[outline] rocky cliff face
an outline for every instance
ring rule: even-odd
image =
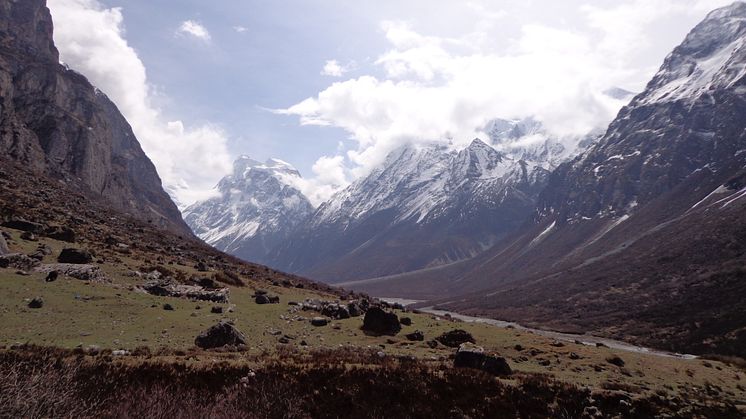
[[[299,172],[289,164],[276,159],[270,159],[263,163],[253,160],[245,155],[234,162],[234,169],[232,174],[222,179],[218,186],[219,196],[190,206],[184,212],[184,219],[198,236],[214,247],[245,259],[262,263],[266,261],[269,252],[284,241],[294,230],[311,215],[314,209],[308,200],[294,185],[294,180],[301,178]]]
[[[8,156],[39,171],[58,176],[62,182],[79,185],[95,196],[103,198],[116,208],[159,226],[184,234],[191,234],[175,205],[164,191],[154,166],[143,152],[128,123],[109,99],[89,83],[85,77],[61,65],[52,37],[53,26],[51,16],[43,0],[1,0],[0,6],[0,150]]]

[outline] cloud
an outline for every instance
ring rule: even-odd
[[[203,41],[208,42],[212,39],[209,32],[203,25],[196,21],[192,20],[188,20],[183,22],[179,28],[178,33],[185,34],[194,37]]]
[[[316,161],[312,167],[313,176],[309,178],[302,178],[290,176],[286,177],[286,181],[297,188],[308,198],[312,205],[317,206],[326,201],[336,192],[349,184],[343,156],[332,156],[334,157],[323,156]]]
[[[405,143],[417,144],[437,141],[454,147],[464,145],[475,136],[486,137],[481,131],[492,118],[531,118],[541,122],[550,134],[564,138],[578,137],[608,124],[625,103],[602,93],[614,86],[639,91],[657,67],[636,64],[632,57],[649,47],[643,40],[652,39],[660,19],[675,19],[682,16],[701,18],[705,11],[728,2],[717,0],[630,0],[607,8],[585,5],[577,9],[578,24],[557,26],[535,23],[518,25],[512,36],[505,36],[502,25],[493,24],[509,15],[508,10],[491,11],[475,1],[467,5],[483,19],[472,31],[458,36],[438,36],[420,33],[409,22],[383,21],[380,28],[390,46],[374,61],[376,68],[365,75],[333,83],[315,95],[276,113],[298,116],[302,125],[333,126],[346,130],[354,141],[350,149],[340,152],[333,158],[344,159],[346,166],[340,170],[354,178],[364,175],[381,163],[389,152]],[[663,60],[661,55],[655,62],[656,66]],[[312,179],[319,184],[323,185],[322,179]]]
[[[55,41],[60,51],[61,59],[72,68],[87,76],[92,83],[104,92],[113,100],[130,123],[145,152],[155,164],[166,188],[179,203],[185,205],[211,195],[214,185],[231,170],[232,160],[227,150],[227,138],[221,129],[214,125],[191,126],[181,121],[168,121],[152,103],[153,89],[148,83],[145,67],[133,48],[129,46],[123,35],[123,16],[120,8],[105,8],[96,0],[48,0],[55,23]]]
[[[233,27],[234,31],[235,31],[238,33],[244,33],[248,31],[249,30],[247,27],[238,25]]]
[[[320,74],[325,76],[338,77],[342,77],[346,73],[355,68],[355,62],[350,62],[342,66],[337,60],[327,60]]]

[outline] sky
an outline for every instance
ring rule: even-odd
[[[147,155],[153,160],[165,186],[181,207],[214,195],[217,182],[231,171],[233,159],[246,154],[259,161],[277,157],[297,167],[304,178],[296,184],[316,204],[378,165],[392,149],[408,143],[442,142],[457,147],[471,141],[492,118],[536,118],[555,136],[581,135],[609,123],[624,103],[602,93],[613,86],[640,93],[665,57],[710,10],[731,3],[727,0],[472,0],[290,0],[279,2],[253,0],[47,0],[55,22],[55,40],[65,64],[84,75],[115,102],[132,126]]]

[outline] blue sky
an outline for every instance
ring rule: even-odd
[[[610,100],[601,93],[614,85],[639,92],[665,56],[708,11],[729,2],[720,0],[516,1],[390,1],[297,0],[280,2],[224,0],[49,0],[62,60],[85,75],[113,99],[127,117],[170,191],[183,205],[210,195],[212,186],[230,170],[230,162],[241,153],[262,160],[275,156],[296,166],[307,180],[299,187],[317,203],[378,164],[391,149],[405,142],[444,141],[457,144],[470,141],[489,118],[536,117],[558,136],[578,135],[608,123],[623,103]]]

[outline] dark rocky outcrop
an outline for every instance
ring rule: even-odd
[[[424,334],[421,330],[417,330],[413,332],[405,335],[406,338],[411,341],[424,341]]]
[[[107,96],[92,86],[84,76],[60,64],[58,52],[53,42],[53,24],[45,0],[25,0],[21,1],[1,0],[0,6],[0,107],[2,114],[0,121],[0,151],[7,157],[27,166],[34,171],[54,176],[69,185],[78,185],[82,191],[140,219],[184,235],[191,235],[178,210],[164,190],[155,168],[141,148],[129,124]],[[51,233],[66,240],[71,238],[70,233],[62,230],[61,235]],[[32,231],[39,235],[43,231]]]
[[[477,369],[496,376],[506,376],[512,374],[512,370],[505,358],[485,353],[483,348],[468,344],[464,344],[457,350],[454,360],[454,367],[459,368],[468,368]]]
[[[476,343],[472,335],[466,331],[461,329],[457,329],[444,333],[435,339],[440,343],[446,346],[455,348],[467,342],[472,344]]]
[[[92,262],[93,258],[91,254],[87,250],[74,248],[64,248],[61,252],[57,259],[58,263],[77,264],[88,264]]]
[[[374,335],[395,335],[402,329],[398,318],[395,313],[385,311],[379,307],[372,307],[366,312],[361,330]]]
[[[98,266],[87,264],[74,264],[58,263],[56,264],[46,264],[38,266],[34,269],[36,272],[47,273],[49,278],[56,278],[61,275],[85,281],[95,281],[108,282],[109,278],[104,274]],[[57,276],[53,275],[55,272]]]
[[[230,323],[221,321],[200,334],[195,340],[195,346],[205,349],[217,348],[230,345],[232,346],[245,345],[247,342],[245,336]]]

